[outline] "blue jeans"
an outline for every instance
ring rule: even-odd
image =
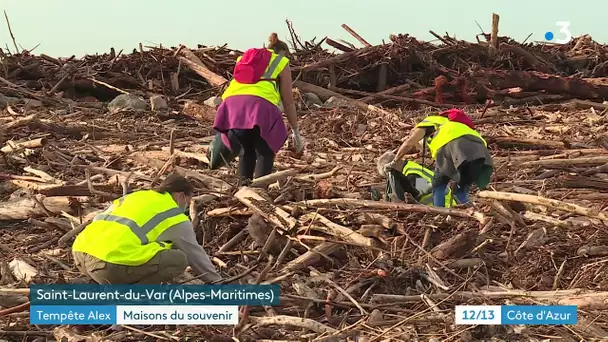
[[[461,204],[469,203],[469,191],[473,183],[475,183],[484,166],[485,161],[483,158],[469,162],[465,162],[458,168],[460,175],[460,181],[456,186],[456,188],[453,194]],[[451,179],[443,174],[438,170],[435,170],[435,176],[433,179],[433,204],[437,207],[445,207],[445,201],[446,189]]]

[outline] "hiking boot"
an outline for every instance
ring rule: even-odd
[[[248,178],[239,178],[238,182],[237,183],[237,187],[241,187],[245,186],[246,187],[251,185],[252,183],[252,179]]]

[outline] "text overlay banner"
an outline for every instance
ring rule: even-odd
[[[84,284],[59,284],[57,285],[31,285],[30,290],[30,299],[31,305],[111,305],[115,306],[122,305],[220,305],[279,306],[280,285],[106,285]]]

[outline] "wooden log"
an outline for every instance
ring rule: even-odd
[[[546,61],[542,61],[537,57],[522,48],[508,44],[504,42],[500,44],[501,50],[509,51],[521,56],[534,68],[538,71],[546,73],[552,73],[552,69],[547,66],[548,63]]]
[[[93,195],[87,185],[51,185],[50,187],[46,187],[38,190],[38,193],[48,197],[67,196],[93,196]],[[107,193],[112,193],[116,196],[110,200],[118,198],[123,195],[113,186],[107,185],[95,185],[95,190]]]
[[[31,123],[36,120],[37,120],[38,116],[37,114],[33,114],[26,116],[10,122],[2,126],[5,130],[14,129],[23,126],[25,126]]]
[[[290,231],[297,226],[297,220],[281,208],[276,207],[261,196],[253,188],[247,187],[242,187],[234,196],[242,203],[252,210],[254,212],[260,215],[278,228],[284,231]]]
[[[35,267],[20,259],[13,259],[9,264],[10,269],[15,278],[21,281],[28,283],[39,273]]]
[[[431,250],[430,254],[438,260],[444,260],[450,258],[458,258],[462,257],[472,249],[475,247],[476,242],[478,233],[474,230],[469,230],[464,232],[463,232],[456,235],[444,242],[438,245]]]
[[[298,172],[298,170],[292,169],[287,170],[279,171],[265,176],[256,178],[252,181],[251,186],[254,187],[259,187],[266,186],[272,184],[276,182],[280,182],[289,177],[295,176]]]
[[[344,29],[362,44],[366,47],[372,47],[372,45],[363,38],[356,32],[352,29],[346,24],[342,24],[341,27]]]
[[[286,273],[300,269],[314,264],[320,261],[322,257],[327,257],[341,248],[341,245],[333,243],[327,242],[323,242],[315,247],[304,254],[291,261],[282,268],[282,273]]]
[[[486,191],[481,191],[476,195],[483,198],[490,198],[500,200],[505,200],[529,203],[543,206],[554,209],[573,213],[603,220],[608,220],[608,214],[574,204],[568,203],[562,201],[531,195],[504,192]]]
[[[411,212],[417,212],[421,213],[449,215],[467,218],[473,218],[477,220],[482,224],[486,223],[487,217],[481,213],[475,211],[433,207],[424,205],[414,204],[379,202],[347,198],[336,198],[332,199],[321,199],[304,201],[296,203],[296,205],[303,206],[319,206],[332,205],[365,208],[384,209],[401,210]]]
[[[452,293],[430,294],[429,298],[435,300],[451,299],[456,301],[460,301],[474,299],[482,297],[492,299],[510,298],[513,301],[521,302],[522,299],[528,303],[532,299],[546,304],[559,305],[579,305],[579,309],[583,308],[590,309],[604,310],[608,309],[608,292],[600,292],[588,291],[580,289],[570,289],[568,290],[545,291],[510,290],[506,291],[481,290],[477,292],[459,291]],[[416,303],[422,300],[421,295],[412,295],[408,296],[383,294],[374,294],[372,297],[372,303]]]
[[[473,268],[479,266],[483,263],[483,260],[479,258],[473,258],[469,259],[460,259],[453,262],[448,265],[449,268],[461,269],[468,268]]]
[[[184,56],[179,57],[180,61],[184,62],[187,66],[210,83],[212,86],[216,87],[224,84],[229,81],[221,76],[216,74],[209,70],[199,58],[187,48],[181,47],[180,53]]]
[[[46,215],[46,213],[32,198],[19,198],[21,199],[5,202],[0,202],[0,220],[25,220],[32,218],[40,217]],[[75,198],[73,197],[47,197],[47,198],[38,199],[50,213],[59,214],[63,211],[68,212],[74,212],[71,208],[71,204]]]
[[[331,87],[331,89],[339,93],[343,93],[360,95],[370,97],[368,96],[373,96],[379,98],[388,100],[392,100],[400,102],[420,104],[441,108],[458,108],[463,107],[462,105],[450,104],[446,104],[434,102],[426,100],[409,97],[390,95],[383,94],[377,93],[372,93],[360,91],[339,88],[337,87]],[[355,101],[362,102],[360,100],[351,100]],[[371,106],[368,103],[367,106]],[[362,107],[359,105],[360,109]]]
[[[566,166],[579,165],[586,165],[601,164],[608,163],[608,156],[600,156],[596,157],[575,158],[569,159],[556,159],[540,160],[524,162],[519,165],[523,167],[532,166],[541,166],[545,167],[552,166],[561,166],[568,165]]]
[[[488,144],[497,144],[500,146],[504,147],[521,146],[541,148],[560,149],[560,150],[566,147],[564,143],[560,141],[552,141],[536,139],[531,139],[516,137],[487,137],[486,140]]]
[[[473,77],[488,84],[492,89],[522,88],[528,91],[542,91],[552,94],[564,94],[575,98],[584,100],[608,98],[608,85],[605,78],[596,79],[572,77],[563,77],[532,71],[524,71],[482,70],[474,73]]]
[[[293,72],[304,71],[309,71],[317,69],[321,69],[328,66],[337,64],[348,60],[357,58],[358,56],[362,56],[368,54],[373,51],[382,48],[382,46],[374,46],[370,47],[366,47],[361,49],[356,50],[352,52],[340,54],[334,57],[323,59],[313,63],[305,65],[301,67],[296,67],[292,68]]]
[[[4,153],[9,153],[19,149],[32,148],[37,148],[41,147],[45,145],[47,141],[46,138],[40,138],[36,139],[17,143],[11,142],[7,142],[6,146],[2,147],[0,150]]]
[[[317,220],[321,222],[325,227],[324,229],[320,229],[325,233],[341,238],[342,240],[352,242],[364,246],[374,246],[374,240],[370,238],[365,237],[359,233],[354,231],[347,227],[342,226],[333,222],[325,217],[317,213],[311,213],[303,216],[299,219],[302,223],[303,229],[308,229],[307,221],[313,221]]]
[[[577,251],[577,255],[582,256],[604,256],[608,255],[608,246],[586,246],[579,248]]]
[[[249,216],[253,214],[252,210],[240,208],[217,208],[212,210],[205,213],[206,216],[210,217],[231,216]]]
[[[405,92],[411,88],[411,85],[408,83],[405,84],[393,87],[377,93],[369,95],[359,99],[359,101],[367,103],[374,100],[378,99],[382,99],[381,95],[393,95]]]
[[[356,50],[332,39],[328,38],[325,41],[325,43],[343,52],[351,52]]]

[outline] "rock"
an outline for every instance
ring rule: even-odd
[[[44,105],[41,101],[34,99],[25,99],[25,108],[28,109],[34,109],[39,108],[44,106]]]
[[[108,110],[113,114],[123,111],[127,110],[138,111],[145,111],[148,107],[147,102],[135,95],[131,94],[123,94],[118,96],[114,99],[108,104]]]
[[[151,110],[154,111],[163,110],[168,109],[168,104],[166,100],[163,96],[157,95],[150,97],[150,102]]]
[[[371,313],[367,321],[368,323],[372,324],[376,323],[380,323],[384,321],[384,319],[383,315],[380,310],[376,309],[374,309]]]
[[[8,98],[4,96],[4,95],[0,93],[0,109],[4,109],[8,106],[9,102]]]
[[[222,101],[221,97],[213,96],[204,101],[203,103],[208,106],[213,108],[217,108],[222,102]]]
[[[348,107],[348,102],[344,99],[333,96],[332,95],[323,105],[323,106],[329,108],[333,108]]]
[[[306,105],[310,107],[315,106],[315,105],[322,106],[323,104],[322,100],[314,93],[304,93],[303,92],[302,97]]]

